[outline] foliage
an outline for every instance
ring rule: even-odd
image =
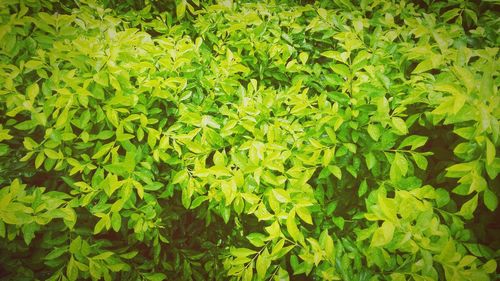
[[[0,2],[0,271],[8,280],[98,280],[418,280],[495,280],[499,252],[498,198],[500,99],[498,93],[498,1],[346,1],[209,1],[17,1]]]

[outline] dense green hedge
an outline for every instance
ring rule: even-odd
[[[500,161],[498,157],[500,119],[498,33],[500,29],[498,1],[387,1],[383,0],[283,1],[106,1],[98,3],[91,0],[61,1],[0,1],[0,278],[8,280],[236,280],[472,280],[497,280],[497,262],[500,257],[500,231],[498,205]]]

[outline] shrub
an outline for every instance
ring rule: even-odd
[[[144,280],[495,280],[499,251],[497,209],[499,161],[496,152],[499,145],[498,8],[496,1],[327,1],[218,1],[52,1],[3,1],[0,6],[0,239],[2,278],[13,280],[75,280],[79,279]]]

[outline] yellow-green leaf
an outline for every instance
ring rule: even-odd
[[[297,207],[296,210],[297,215],[305,222],[312,225],[313,223],[311,215],[309,209],[306,207]]]
[[[302,234],[299,230],[296,223],[295,218],[295,209],[292,209],[288,215],[286,222],[287,230],[294,241],[299,242],[303,241],[303,239],[304,239]]]

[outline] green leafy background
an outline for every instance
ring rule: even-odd
[[[498,207],[500,161],[498,157],[500,104],[498,92],[499,1],[384,1],[380,0],[286,1],[209,1],[187,0],[101,1],[1,0],[0,6],[0,278],[8,280],[367,280],[498,280],[497,263],[500,257],[500,229]]]

